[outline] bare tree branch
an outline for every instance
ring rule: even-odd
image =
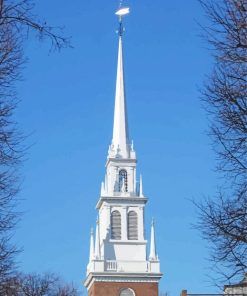
[[[15,276],[8,279],[8,280],[0,292],[3,293],[0,295],[13,296],[78,296],[82,295],[76,287],[72,284],[68,284],[63,282],[57,275],[48,273],[43,275],[35,274],[18,274]]]
[[[63,36],[61,29],[52,27],[45,22],[41,22],[36,15],[33,14],[34,4],[33,0],[0,0],[0,291],[11,276],[15,270],[15,257],[18,251],[16,247],[11,242],[13,230],[20,217],[20,213],[16,212],[16,206],[18,202],[18,193],[20,188],[19,173],[19,168],[22,163],[23,157],[26,151],[23,143],[24,137],[19,131],[17,124],[13,119],[13,115],[19,101],[15,86],[17,81],[21,79],[21,72],[26,61],[23,51],[23,45],[30,36],[31,31],[37,34],[40,40],[48,40],[51,44],[51,48],[58,50],[69,45],[69,39]],[[0,292],[1,296],[5,294]]]
[[[211,46],[215,62],[213,71],[207,80],[202,91],[202,98],[211,123],[209,134],[213,141],[213,148],[216,153],[218,163],[216,168],[224,178],[224,183],[215,198],[206,199],[201,203],[195,203],[199,213],[199,221],[197,228],[201,231],[203,238],[210,242],[211,250],[211,260],[216,270],[223,276],[223,280],[231,281],[247,270],[247,86],[247,4],[246,0],[222,0],[218,1],[206,0],[199,0],[210,22],[209,26],[204,29],[204,36]]]

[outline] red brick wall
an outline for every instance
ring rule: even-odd
[[[88,296],[119,296],[121,289],[126,288],[130,288],[134,290],[135,294],[135,296],[158,296],[158,283],[131,283],[111,282],[95,282],[91,287],[88,292]]]

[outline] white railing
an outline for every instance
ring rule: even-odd
[[[105,269],[106,271],[123,272],[148,272],[150,268],[149,266],[149,262],[145,261],[119,261],[107,260],[105,263]]]
[[[112,261],[108,260],[110,261],[106,261],[106,270],[109,271],[117,271],[117,261]]]

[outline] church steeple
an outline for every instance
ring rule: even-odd
[[[154,227],[152,224],[151,249],[149,260],[147,254],[147,243],[145,231],[145,224],[144,220],[145,206],[148,200],[143,192],[142,177],[140,177],[140,182],[137,182],[136,173],[136,167],[137,161],[133,144],[129,140],[125,89],[124,80],[123,51],[122,41],[124,29],[122,22],[123,16],[129,13],[129,8],[120,8],[117,12],[119,19],[119,31],[116,87],[112,142],[109,148],[106,166],[106,174],[101,186],[100,196],[96,206],[99,214],[99,219],[97,220],[95,238],[95,249],[90,251],[90,259],[87,268],[87,277],[85,284],[88,290],[90,296],[113,296],[134,295],[151,296],[150,292],[152,289],[152,296],[158,296],[158,283],[162,275],[160,272],[160,263],[156,255],[154,232]],[[91,247],[93,244],[93,239],[91,234]]]

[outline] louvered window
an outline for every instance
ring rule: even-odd
[[[121,296],[135,296],[135,295],[134,291],[128,288],[129,289],[125,289],[121,290],[120,294],[118,295]]]
[[[113,211],[111,214],[111,238],[116,240],[120,240],[121,238],[121,215],[119,211]]]
[[[138,220],[137,213],[134,211],[130,211],[128,214],[128,239],[131,240],[137,240],[138,238]]]
[[[128,192],[128,187],[127,172],[126,170],[120,170],[119,173],[119,192]]]

